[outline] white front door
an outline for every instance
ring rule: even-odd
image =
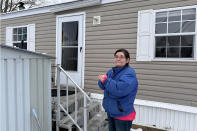
[[[84,42],[83,44],[84,38],[83,39],[84,33],[84,24],[83,19],[84,21],[84,15],[80,14],[76,15],[75,13],[75,15],[71,15],[67,16],[57,17],[57,25],[58,23],[57,32],[57,64],[60,64],[62,67],[71,77],[81,88],[82,86],[82,76],[83,54],[83,48]],[[64,74],[62,72],[60,75],[60,84],[62,85],[66,85],[66,78]],[[69,85],[74,85],[70,83],[69,81]]]

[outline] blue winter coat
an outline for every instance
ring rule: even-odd
[[[112,117],[121,117],[126,116],[133,112],[135,110],[134,107],[134,102],[136,95],[138,87],[138,82],[136,77],[136,73],[134,69],[129,66],[126,66],[121,68],[115,67],[109,70],[106,75],[107,75],[108,78],[102,83],[99,79],[98,83],[99,87],[104,91],[103,106],[106,112]]]

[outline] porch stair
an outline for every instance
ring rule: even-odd
[[[101,103],[96,101],[92,101],[94,102],[88,102],[87,105],[87,131],[108,131],[108,127],[106,119],[107,119],[106,113],[101,109]],[[73,131],[77,130],[76,126],[75,125],[67,115],[66,117],[66,114],[62,112],[60,115],[61,120],[58,123],[60,128],[66,129],[69,131]],[[83,129],[84,118],[83,105],[83,98],[84,98],[82,93],[77,93],[78,112],[77,116],[77,122],[79,126]],[[68,106],[68,111],[72,118],[75,118],[75,94],[73,94],[68,96],[69,101]],[[57,107],[56,109],[57,101],[57,97],[53,97],[52,100],[52,109],[53,115],[52,113],[53,119],[53,121],[57,121],[56,120]],[[66,104],[67,98],[66,96],[61,96],[60,98],[61,104],[62,104],[64,108],[66,108]]]
[[[83,88],[79,86],[67,72],[59,65],[56,66],[57,70],[56,84],[57,90],[57,96],[53,98],[52,113],[53,111],[53,119],[56,123],[56,131],[60,131],[60,128],[68,129],[65,131],[104,131],[104,129],[106,129],[107,122],[105,121],[107,117],[105,113],[101,110],[101,104],[91,99],[89,93],[85,92]],[[60,73],[61,71],[64,75],[65,82],[61,84],[60,83]],[[67,92],[63,95],[61,95],[61,92],[63,88]],[[70,90],[73,93],[69,93]]]
[[[75,106],[75,95],[73,94],[74,95],[69,95],[68,97],[69,101],[68,106],[68,111],[70,114],[73,110],[74,112]],[[56,105],[57,107],[57,97],[52,97],[52,116],[53,116],[52,120],[55,121],[57,110]],[[77,97],[78,106],[79,108],[83,106],[83,95],[80,93],[78,93],[78,99]],[[66,104],[67,98],[66,96],[61,96],[60,98],[61,104],[62,104],[64,108],[66,108]],[[64,115],[63,111],[60,116],[62,118]]]

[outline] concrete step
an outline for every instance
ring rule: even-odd
[[[105,127],[106,127],[108,122],[105,120],[107,117],[106,113],[103,111],[101,111],[97,113],[93,118],[88,121],[88,126],[87,124],[88,130],[89,131],[104,131]]]
[[[60,102],[61,104],[65,104],[67,100],[67,96],[60,96]],[[74,102],[75,94],[71,94],[73,95],[68,95],[69,104],[72,104],[73,100]],[[57,97],[52,97],[51,100],[52,104],[55,103],[57,103]],[[83,94],[78,92],[77,95],[77,97],[81,98],[83,95]],[[53,109],[54,109],[54,108],[53,107]]]
[[[75,111],[75,95],[73,94],[74,95],[69,95],[68,98],[69,101],[68,106],[68,112],[71,113],[74,111]],[[57,112],[56,108],[57,102],[57,97],[53,97],[52,100],[52,117],[53,121],[55,120],[56,116],[56,112]],[[83,106],[84,98],[83,94],[82,93],[78,93],[77,95],[78,109]],[[67,97],[65,96],[61,96],[60,98],[60,102],[62,106],[66,109],[67,99]],[[60,112],[61,118],[63,117],[65,113],[63,111],[61,114]]]
[[[100,104],[99,102],[92,102],[94,103],[89,103],[87,106],[87,119],[88,121],[94,117],[100,110],[101,109]],[[60,122],[60,127],[67,129],[71,129],[74,125],[72,121],[70,120],[68,116],[65,116]],[[78,125],[82,127],[84,123],[83,121],[84,119],[84,112],[83,107],[81,107],[78,112],[78,114],[77,121]],[[74,118],[75,114],[75,112],[71,113],[72,118]]]
[[[107,121],[107,125],[104,127],[103,131],[109,131],[108,123]]]

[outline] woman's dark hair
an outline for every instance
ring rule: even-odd
[[[126,59],[130,59],[130,57],[129,53],[126,49],[120,48],[122,49],[118,49],[114,54],[114,57],[118,52],[122,52],[124,55]],[[128,66],[130,64],[128,63],[124,66]]]

